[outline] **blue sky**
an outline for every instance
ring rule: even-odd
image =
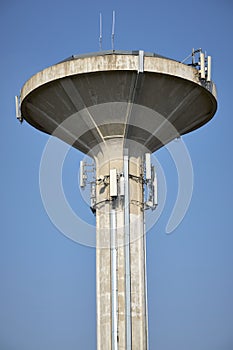
[[[157,224],[148,232],[147,241],[149,320],[149,332],[150,350],[233,350],[233,262],[232,181],[233,175],[232,148],[232,78],[231,59],[233,54],[232,27],[233,4],[231,0],[163,1],[77,1],[69,0],[62,2],[53,1],[3,0],[0,5],[1,89],[0,110],[2,135],[0,139],[1,176],[0,289],[0,350],[96,349],[95,250],[75,243],[61,234],[52,224],[43,207],[39,187],[39,168],[42,152],[49,138],[26,123],[20,125],[15,118],[14,96],[18,94],[23,84],[31,75],[73,54],[98,51],[98,21],[99,11],[103,13],[103,49],[111,49],[111,10],[116,9],[116,33],[115,48],[121,50],[143,50],[157,53],[179,60],[185,58],[193,48],[204,48],[213,58],[213,77],[218,89],[218,111],[213,120],[202,128],[183,137],[191,155],[194,171],[194,192],[188,212],[179,227],[170,235],[166,235],[165,230],[177,194],[177,172],[167,150],[160,150],[156,156],[163,168],[166,178],[168,190],[165,208]],[[78,190],[77,173],[82,154],[72,149],[67,159],[63,177],[66,194],[73,208],[93,223],[92,213],[84,210],[83,202]]]

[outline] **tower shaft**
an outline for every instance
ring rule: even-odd
[[[123,149],[123,140],[116,139],[108,142],[104,151],[98,151],[95,157],[96,161],[97,186],[96,193],[96,239],[97,243],[96,254],[97,311],[97,350],[136,349],[147,350],[147,316],[146,293],[146,278],[145,273],[146,269],[145,252],[143,197],[142,166],[142,154],[138,151],[136,156]],[[114,172],[118,178],[116,183],[114,176]]]

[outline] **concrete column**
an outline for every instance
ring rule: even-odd
[[[116,169],[118,174],[123,173],[123,159],[124,147],[122,139],[111,139],[106,144],[99,146],[94,155],[96,163],[96,174],[97,178],[96,197],[97,202],[96,211],[96,273],[97,295],[97,350],[128,350],[126,344],[126,298],[125,285],[126,281],[125,260],[125,249],[124,245],[125,237],[124,206],[124,197],[119,196],[112,201],[109,192],[109,181],[110,169]],[[139,155],[134,155],[129,152],[129,177],[130,245],[130,276],[131,292],[129,296],[131,303],[131,334],[132,346],[130,350],[147,350],[147,325],[146,321],[147,313],[146,307],[145,272],[144,235],[144,213],[142,209],[143,195],[143,185],[141,179],[142,170],[141,165],[142,154],[139,151]],[[112,278],[113,278],[111,266],[111,243],[110,214],[113,207],[113,201],[116,215],[116,238],[117,248],[116,269],[117,289],[116,293],[117,301],[117,347],[113,348],[112,339]]]
[[[137,178],[140,178],[141,172],[141,155],[138,157],[130,157],[129,174],[136,176],[135,178],[130,178],[129,182],[130,184],[130,237],[130,251],[131,285],[131,308],[132,330],[132,350],[136,350],[147,349],[147,324],[146,320],[147,316],[146,303],[145,276],[145,250],[144,246],[145,242],[144,237],[144,212],[142,207],[143,199],[143,186],[141,182],[137,182]]]

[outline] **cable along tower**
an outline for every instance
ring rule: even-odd
[[[96,177],[91,183],[91,208],[96,217],[96,286],[97,308],[97,350],[132,350],[148,350],[147,304],[146,289],[146,250],[144,216],[145,209],[155,209],[157,205],[157,182],[155,169],[151,164],[150,155],[175,138],[199,128],[206,123],[214,116],[217,106],[215,85],[211,79],[211,56],[206,57],[202,50],[193,50],[190,56],[192,60],[189,65],[162,56],[141,51],[103,51],[91,54],[73,56],[36,74],[26,82],[16,100],[16,116],[21,122],[25,120],[39,130],[57,137],[93,158],[96,170]],[[88,176],[86,162],[80,162],[80,186],[85,187]]]

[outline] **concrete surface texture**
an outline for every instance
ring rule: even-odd
[[[124,197],[118,196],[113,204],[113,200],[110,200],[109,183],[101,182],[99,185],[97,180],[97,185],[96,198],[97,202],[96,209],[96,238],[97,242],[96,253],[97,308],[97,349],[115,349],[111,343],[112,323],[112,292],[111,249],[110,220],[111,210],[113,205],[116,211],[116,248],[117,256],[116,260],[117,296],[117,327],[118,349],[127,349],[126,336],[126,291],[125,287],[126,283],[125,252],[125,227],[124,214],[125,206]],[[131,339],[132,349],[147,349],[147,317],[146,294],[146,280],[145,273],[146,269],[145,252],[145,248],[143,198],[142,167],[143,155],[145,151],[143,147],[140,151],[137,146],[137,152],[133,152],[129,155],[129,208],[130,250],[130,277]],[[110,169],[116,169],[118,174],[122,173],[124,169],[123,166],[124,144],[123,139],[112,139],[102,146],[102,151],[98,147],[95,155],[97,174],[97,178],[109,178]]]
[[[143,73],[139,73],[139,56],[135,54],[113,54],[83,57],[63,62],[48,68],[38,73],[28,80],[22,89],[20,98],[22,115],[32,125],[42,131],[51,134],[59,132],[59,137],[85,153],[89,152],[97,144],[109,138],[122,137],[128,140],[133,140],[144,144],[152,153],[176,137],[199,127],[211,119],[216,109],[215,88],[213,84],[212,93],[202,86],[197,69],[169,59],[148,56],[144,57]],[[63,122],[63,129],[57,129]]]

